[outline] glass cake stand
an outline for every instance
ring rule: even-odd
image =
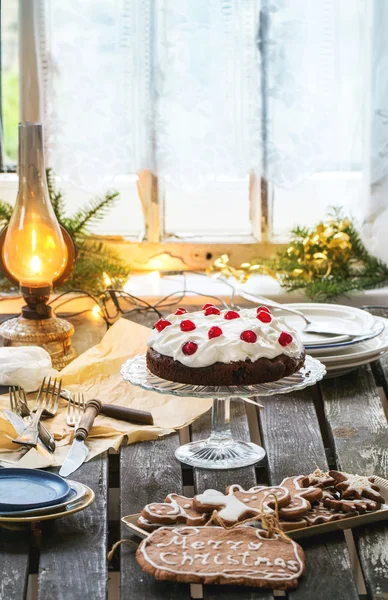
[[[283,394],[303,389],[314,384],[322,379],[326,372],[324,365],[314,358],[307,354],[304,367],[298,372],[274,382],[244,386],[205,386],[185,384],[166,380],[151,373],[147,368],[145,354],[130,359],[121,367],[121,374],[125,380],[144,389],[164,394],[170,394],[183,397],[213,398],[212,421],[212,430],[209,439],[189,443],[179,447],[175,453],[176,458],[180,461],[195,467],[211,469],[229,469],[249,466],[262,460],[266,454],[264,449],[256,444],[235,439],[232,435],[230,425],[230,400],[234,398],[248,398],[256,396],[267,396],[277,394]]]

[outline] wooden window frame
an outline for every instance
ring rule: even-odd
[[[233,241],[225,235],[225,241],[208,238],[199,240],[187,239],[177,239],[170,235],[166,235],[165,224],[165,201],[157,178],[151,171],[145,170],[138,174],[137,188],[142,207],[144,219],[144,235],[141,241],[130,241],[121,236],[94,236],[116,251],[135,271],[152,270],[204,270],[220,255],[226,253],[230,256],[231,263],[237,266],[245,261],[273,255],[275,250],[285,245],[271,243],[269,230],[272,189],[264,177],[251,173],[249,180],[249,193],[250,219],[252,226],[252,236],[233,236]],[[37,23],[34,13],[34,0],[19,0],[19,67],[20,121],[42,121],[43,113],[43,99],[41,90],[35,39]],[[261,64],[262,92],[262,110],[261,121],[265,123],[267,107],[266,92],[266,72],[265,57],[262,56]],[[267,24],[265,11],[261,11],[259,24],[260,50],[266,47],[262,43],[266,35]],[[264,147],[262,162],[262,172],[266,171],[267,154]]]

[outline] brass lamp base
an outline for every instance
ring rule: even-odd
[[[52,365],[54,369],[61,370],[76,357],[76,353],[71,345],[71,337],[74,333],[74,328],[72,324],[66,320],[54,317],[47,318],[40,320],[26,318],[20,316],[3,322],[0,326],[0,334],[4,339],[5,346],[38,346],[43,348],[50,354],[52,361]]]

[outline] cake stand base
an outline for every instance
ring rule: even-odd
[[[184,463],[198,468],[217,469],[230,469],[248,466],[254,464],[263,459],[266,453],[264,449],[253,443],[234,439],[231,432],[230,425],[230,398],[220,399],[214,397],[212,412],[212,431],[209,439],[188,443],[178,448],[175,453],[175,457],[180,461]]]
[[[264,449],[254,443],[237,440],[232,439],[228,441],[217,441],[211,437],[206,440],[202,440],[186,444],[178,448],[175,453],[176,458],[181,462],[198,468],[215,469],[230,469],[244,467],[254,464],[262,460],[266,454]]]

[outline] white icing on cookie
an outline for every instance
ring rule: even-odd
[[[364,490],[372,494],[376,495],[376,491],[371,487],[371,483],[368,478],[369,477],[364,476],[354,475],[343,472],[342,474],[347,478],[342,483],[348,485],[348,489],[354,491],[358,494],[362,496]]]
[[[206,316],[203,310],[181,315],[170,315],[166,318],[171,324],[161,331],[153,330],[148,341],[148,346],[163,355],[171,357],[187,366],[195,368],[208,366],[217,362],[228,363],[239,361],[243,361],[248,358],[253,362],[262,357],[272,359],[282,354],[295,358],[299,357],[303,352],[303,345],[297,332],[287,325],[282,318],[272,316],[272,323],[264,323],[257,319],[256,308],[239,310],[240,318],[229,320],[224,318],[225,311],[221,311],[221,315],[212,315]],[[194,341],[198,346],[197,352],[188,356],[183,353],[182,346],[186,341]],[[240,339],[241,332],[251,329],[257,336],[257,342],[249,343]],[[279,336],[282,331],[287,331],[292,335],[293,341],[284,347],[278,343]],[[191,320],[197,327],[191,331],[181,331],[180,325],[183,320]],[[223,335],[210,339],[208,337],[209,329],[214,326],[220,327]]]

